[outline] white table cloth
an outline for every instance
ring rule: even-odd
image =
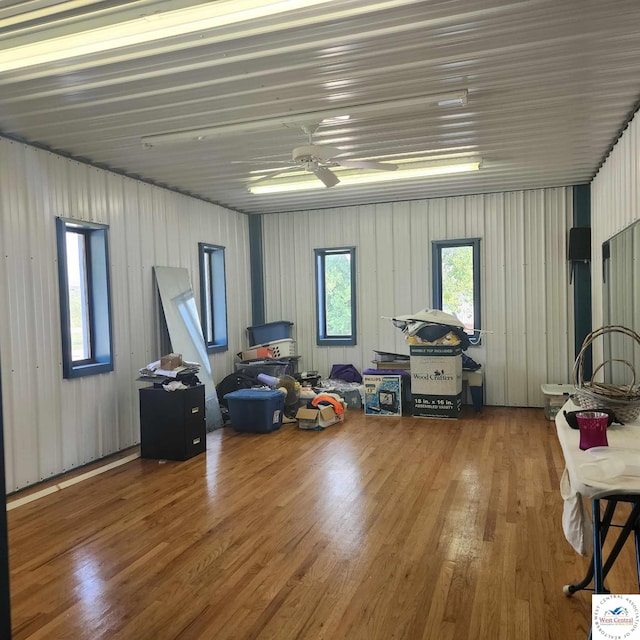
[[[609,495],[640,494],[640,421],[623,425],[612,424],[607,431],[608,447],[600,447],[583,451],[579,449],[580,430],[570,428],[565,418],[564,412],[580,410],[570,399],[558,413],[555,420],[557,432],[565,460],[565,470],[561,482],[561,493],[564,500],[563,527],[566,538],[579,554],[588,555],[592,548],[592,526],[590,509],[583,499],[605,498]]]

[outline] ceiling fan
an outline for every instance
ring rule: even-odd
[[[268,164],[289,164],[287,166],[277,169],[267,177],[260,178],[257,182],[267,178],[271,179],[276,175],[294,170],[302,169],[313,174],[327,187],[332,187],[339,183],[339,179],[331,169],[333,167],[342,167],[373,170],[394,171],[399,167],[395,164],[385,163],[373,160],[341,159],[337,157],[345,152],[337,147],[313,143],[313,136],[319,125],[299,125],[308,137],[308,144],[294,148],[291,157],[291,164],[287,161],[262,161]]]

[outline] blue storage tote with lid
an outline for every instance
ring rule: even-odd
[[[269,323],[247,327],[250,346],[261,345],[275,341],[291,338],[291,328],[294,324],[289,321],[276,321]]]
[[[242,389],[225,394],[224,398],[227,402],[232,427],[237,431],[251,433],[269,433],[280,428],[283,415],[285,394],[280,391],[269,389]]]

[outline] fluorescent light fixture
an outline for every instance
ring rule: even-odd
[[[321,121],[319,125],[327,125],[336,124],[348,121],[351,117],[350,114],[344,114],[346,115],[335,116],[331,118],[326,118]]]
[[[467,172],[479,170],[481,166],[481,160],[476,160],[452,164],[443,164],[404,169],[399,169],[394,172],[372,172],[343,175],[338,174],[340,178],[340,183],[331,189],[335,189],[343,186],[372,184],[395,181]],[[326,188],[320,180],[314,178],[287,182],[277,182],[257,184],[247,187],[250,193],[257,195],[302,191]]]
[[[255,120],[240,121],[203,128],[170,132],[142,137],[141,141],[144,147],[152,147],[173,144],[188,141],[202,141],[214,136],[242,132],[261,131],[269,128],[299,126],[299,123],[318,123],[339,118],[344,119],[359,115],[364,116],[373,116],[377,114],[392,111],[396,113],[407,110],[437,104],[442,101],[457,101],[461,104],[467,104],[467,89],[443,94],[416,95],[404,98],[349,105],[322,111],[291,113],[285,115]]]
[[[95,54],[123,47],[142,44],[167,38],[186,35],[202,31],[251,21],[299,9],[338,2],[339,0],[219,0],[215,2],[208,2],[192,7],[143,16],[130,20],[8,48],[0,52],[0,72],[5,72],[39,64],[56,62],[74,57]]]
[[[467,103],[467,97],[466,92],[464,95],[460,94],[460,95],[444,98],[438,101],[437,105],[441,107],[450,106],[465,106]]]
[[[414,162],[433,161],[443,162],[454,159],[458,160],[478,157],[478,145],[472,144],[470,145],[460,145],[430,149],[421,151],[411,151],[385,154],[376,156],[376,159],[383,161],[392,161],[397,164],[403,162]]]

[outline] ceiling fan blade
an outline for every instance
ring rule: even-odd
[[[326,187],[330,187],[334,186],[340,182],[336,175],[328,169],[324,167],[319,167],[311,171],[324,183]]]
[[[266,169],[260,173],[267,174],[255,179],[254,183],[258,183],[266,179],[271,179],[274,177],[284,173],[287,173],[294,170],[299,170],[299,166],[288,166],[283,168],[271,169]]]
[[[232,164],[240,164],[263,165],[290,165],[292,160],[288,160],[258,160],[250,161],[236,160],[229,162]]]
[[[394,171],[398,169],[398,166],[394,164],[379,162],[378,161],[360,160],[336,159],[335,162],[339,165],[345,167],[377,170],[390,171]]]
[[[329,145],[317,144],[319,145],[312,145],[313,152],[312,155],[315,155],[320,161],[325,162],[331,161],[334,158],[341,153],[343,153],[343,150]]]

